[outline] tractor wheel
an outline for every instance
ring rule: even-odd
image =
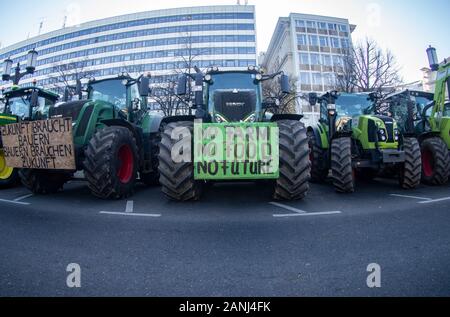
[[[135,138],[130,130],[125,127],[107,127],[99,131],[92,137],[85,152],[84,171],[92,194],[102,199],[119,199],[128,197],[132,194],[137,177],[138,163],[139,157]]]
[[[158,186],[159,184],[159,180],[160,176],[158,168],[159,166],[159,162],[158,158],[159,152],[159,144],[161,141],[161,135],[159,132],[158,134],[152,135],[151,138],[151,152],[152,172],[148,173],[140,173],[140,178],[141,182],[148,186]]]
[[[424,140],[421,144],[422,164],[422,180],[425,184],[432,185],[441,185],[446,184],[449,178],[450,168],[450,162],[449,153],[446,145],[441,138],[435,137]]]
[[[192,147],[193,133],[193,122],[181,121],[179,122],[171,123],[166,126],[163,133],[159,149],[159,163],[160,181],[163,193],[170,199],[176,201],[181,201],[198,200],[201,194],[202,186],[200,182],[195,181],[194,176],[194,167],[192,157],[190,162],[185,162],[177,163],[173,161],[172,154],[174,147],[183,139],[173,140],[172,135],[175,129],[182,129],[186,132],[190,132],[191,138],[185,143]],[[182,149],[181,148],[179,154],[183,154]]]
[[[420,183],[421,179],[421,157],[420,146],[416,138],[405,138],[404,141],[405,161],[401,169],[400,174],[400,184],[402,188],[407,189],[413,189],[417,187]]]
[[[11,187],[19,183],[20,179],[18,174],[18,170],[14,168],[9,167],[6,165],[6,161],[4,155],[3,150],[0,150],[0,187],[1,189]]]
[[[355,190],[355,173],[352,166],[352,161],[351,138],[347,137],[335,139],[332,142],[331,164],[333,184],[335,189],[338,193],[353,193]]]
[[[318,183],[323,183],[326,179],[330,170],[327,168],[326,157],[326,150],[322,149],[318,143],[313,132],[311,130],[308,135],[310,154],[309,158],[311,163],[311,182]]]
[[[298,121],[288,120],[283,120],[278,122],[279,132],[279,146],[280,176],[275,185],[275,190],[274,199],[279,200],[297,200],[302,199],[306,196],[309,189],[309,182],[311,170],[311,166],[309,160],[309,152],[307,132],[304,124]]]
[[[61,172],[56,172],[47,170],[25,169],[19,169],[19,175],[23,185],[29,190],[33,193],[39,195],[44,195],[53,194],[63,189],[64,184],[70,180],[71,175],[67,173]]]

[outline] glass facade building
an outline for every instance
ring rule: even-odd
[[[0,50],[0,61],[10,58],[26,67],[26,56],[29,50],[36,49],[39,54],[35,74],[26,76],[20,83],[25,86],[30,85],[34,78],[40,87],[54,88],[62,81],[61,72],[65,69],[73,73],[76,67],[98,79],[125,72],[132,74],[152,72],[154,82],[163,82],[176,75],[176,70],[185,68],[187,59],[191,60],[192,64],[202,68],[217,66],[226,69],[235,69],[246,68],[250,65],[256,65],[256,44],[255,11],[254,6],[210,6],[204,7],[180,8],[137,13],[84,23],[76,27],[69,27],[42,35],[4,48]],[[69,80],[75,79],[75,74],[68,74]],[[2,87],[11,84],[3,82]]]

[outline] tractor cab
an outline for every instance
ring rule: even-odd
[[[54,106],[58,100],[59,96],[49,91],[35,87],[29,87],[25,88],[14,88],[4,93],[4,106],[1,114],[14,116],[21,120],[39,120],[46,119],[48,116],[50,108]]]

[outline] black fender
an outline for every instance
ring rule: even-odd
[[[100,122],[105,125],[109,127],[118,126],[126,128],[130,130],[133,134],[136,140],[139,149],[140,148],[142,147],[143,134],[142,129],[141,129],[135,125],[126,120],[122,119],[107,119],[105,120],[101,120]]]
[[[287,120],[300,121],[303,117],[303,115],[295,114],[274,114],[271,119],[271,122],[275,122],[283,120]]]
[[[161,125],[164,119],[164,117],[160,115],[152,115],[151,117],[149,130],[150,134],[159,133],[161,128]]]
[[[435,137],[440,137],[440,133],[436,132],[425,132],[418,136],[418,139],[419,143],[422,143],[424,140]]]

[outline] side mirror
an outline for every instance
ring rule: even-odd
[[[281,90],[283,94],[290,94],[291,92],[291,88],[289,82],[289,77],[286,75],[282,75],[280,80]]]
[[[308,98],[310,106],[315,106],[317,104],[318,100],[318,95],[315,93],[309,93],[308,96]]]
[[[196,74],[195,75],[195,86],[194,90],[195,94],[195,105],[196,107],[204,105],[203,104],[203,75],[202,73],[198,73]]]
[[[33,90],[32,94],[31,95],[31,99],[30,101],[31,107],[37,107],[39,104],[39,92],[37,90]]]
[[[185,75],[183,75],[179,78],[177,86],[177,90],[176,92],[178,96],[183,96],[187,94],[187,76]]]
[[[141,97],[148,97],[148,96],[150,93],[150,78],[146,76],[144,77],[142,77],[139,84],[139,92]]]
[[[69,89],[67,86],[64,91],[63,101],[66,102],[70,101],[69,100],[69,98],[70,92],[69,94]]]
[[[77,80],[76,82],[75,95],[77,95],[80,101],[81,99],[82,101],[82,85],[80,80]]]

